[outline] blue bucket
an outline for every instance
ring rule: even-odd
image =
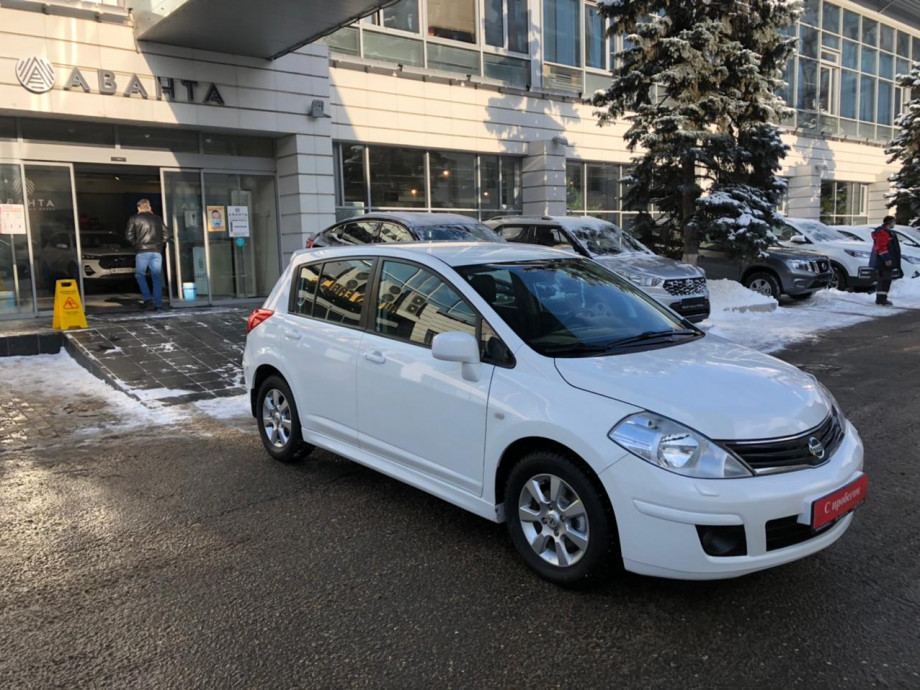
[[[197,299],[197,290],[195,282],[185,282],[182,284],[183,294],[183,299],[189,301],[193,301]]]

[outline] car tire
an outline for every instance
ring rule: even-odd
[[[294,398],[286,381],[279,376],[270,376],[261,384],[257,397],[257,421],[261,439],[266,450],[275,460],[287,463],[300,459],[311,452],[313,447],[303,441],[300,423]]]
[[[523,560],[543,578],[556,584],[572,586],[585,583],[603,574],[612,562],[612,553],[619,552],[613,513],[601,491],[584,470],[564,454],[553,451],[534,451],[521,458],[512,469],[506,484],[504,507],[510,537]]]
[[[832,264],[833,275],[827,289],[834,289],[842,291],[847,290],[848,284],[848,277],[846,272],[840,265]]]
[[[779,282],[773,274],[765,272],[756,272],[746,277],[743,283],[745,287],[765,296],[770,296],[778,301],[781,294],[781,290]]]

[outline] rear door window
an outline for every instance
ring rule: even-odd
[[[378,223],[375,221],[349,221],[334,228],[332,235],[334,239],[343,244],[354,245],[369,244],[376,241],[375,237]]]
[[[312,317],[351,326],[359,326],[368,281],[374,262],[369,259],[347,259],[349,260],[331,261],[324,263],[318,279],[315,301]]]
[[[498,230],[499,234],[508,242],[528,243],[530,226],[510,225],[500,226]]]
[[[414,241],[415,239],[408,229],[401,225],[391,222],[381,222],[377,241],[383,243],[408,242]]]

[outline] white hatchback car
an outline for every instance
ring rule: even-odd
[[[711,579],[737,576],[798,559],[829,546],[846,531],[867,491],[861,440],[828,391],[811,376],[790,365],[696,329],[599,264],[561,251],[519,244],[431,243],[328,248],[296,253],[265,304],[251,315],[243,363],[246,385],[265,449],[276,459],[289,462],[317,446],[345,456],[495,522],[507,521],[512,540],[525,561],[546,579],[568,584],[599,572],[612,556],[636,573],[683,579]]]

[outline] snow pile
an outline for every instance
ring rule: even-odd
[[[710,292],[711,307],[712,311],[745,311],[750,310],[771,311],[777,307],[777,301],[771,297],[752,291],[735,281],[724,279],[706,281]]]
[[[800,302],[784,301],[783,305],[768,313],[752,310],[742,311],[737,308],[743,294],[732,288],[721,285],[733,281],[709,281],[711,296],[711,317],[700,325],[711,333],[764,352],[774,352],[797,342],[818,339],[823,331],[846,327],[863,321],[892,315],[907,310],[920,309],[920,278],[895,281],[889,297],[894,304],[894,308],[875,305],[875,295],[866,293],[850,293],[833,290],[819,290],[810,299]]]
[[[187,414],[179,409],[159,405],[154,402],[143,405],[122,392],[114,389],[82,367],[63,350],[58,354],[0,358],[0,378],[8,389],[15,390],[27,398],[33,396],[41,400],[53,399],[57,407],[62,408],[70,404],[84,404],[92,400],[102,401],[106,404],[100,410],[100,416],[108,419],[100,427],[86,428],[86,432],[119,432],[139,428],[177,423],[187,418]]]

